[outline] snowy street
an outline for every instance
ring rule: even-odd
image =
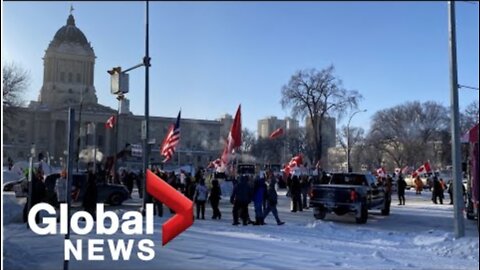
[[[466,236],[456,240],[453,233],[453,207],[449,203],[448,193],[443,205],[434,205],[430,200],[431,193],[426,191],[417,196],[412,189],[406,192],[406,206],[397,206],[396,194],[393,195],[391,216],[381,216],[379,212],[371,211],[366,225],[356,225],[353,215],[339,217],[329,213],[324,221],[314,220],[311,208],[294,214],[290,212],[289,201],[284,191],[279,191],[279,216],[286,224],[278,227],[272,215],[266,218],[266,226],[232,226],[231,207],[226,197],[221,202],[222,220],[211,220],[211,210],[208,205],[205,220],[195,220],[194,225],[163,248],[161,245],[161,226],[170,216],[168,209],[164,207],[164,218],[155,217],[155,235],[149,237],[154,240],[156,256],[153,260],[145,262],[133,256],[127,261],[112,261],[108,252],[108,246],[105,247],[105,261],[70,261],[70,269],[340,269],[344,268],[355,269],[479,269],[479,248],[478,233],[475,221],[465,219]],[[25,224],[18,222],[18,216],[23,206],[9,193],[4,193],[4,244],[4,269],[63,269],[63,235],[39,236],[27,229]],[[117,207],[115,211],[120,212],[124,209],[135,210],[141,201],[134,197],[121,209]],[[128,236],[116,233],[114,239],[144,239],[144,235]],[[72,239],[102,238],[93,233],[86,236],[72,235]],[[253,205],[250,206],[250,217],[254,216]]]

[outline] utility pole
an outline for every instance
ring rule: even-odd
[[[356,111],[351,115],[347,124],[347,129],[346,133],[347,137],[346,147],[347,157],[346,156],[347,162],[347,172],[351,172],[352,171],[350,167],[350,132],[349,127],[350,129],[350,123],[354,115],[361,112],[365,112],[367,111],[365,108],[364,110],[360,110]]]
[[[142,213],[145,214],[146,204],[149,200],[147,198],[148,195],[146,191],[146,181],[150,150],[149,147],[149,85],[149,69],[150,65],[149,48],[149,3],[150,2],[146,1],[145,16],[146,16],[145,25],[145,56],[143,60],[143,63],[145,67],[145,137],[143,143],[143,172],[144,176],[143,181],[143,196]]]
[[[128,92],[128,76],[127,72],[142,66],[145,66],[145,118],[142,124],[143,155],[143,171],[144,175],[143,182],[143,194],[142,213],[145,214],[145,209],[146,203],[151,201],[146,190],[146,177],[148,166],[150,149],[149,140],[149,69],[150,65],[149,48],[149,2],[146,0],[146,19],[145,28],[146,32],[145,41],[145,56],[143,59],[142,63],[136,65],[123,71],[122,71],[120,66],[106,72],[112,75],[111,86],[111,93],[117,95],[122,95]]]
[[[459,109],[458,98],[458,85],[457,70],[456,47],[455,11],[455,1],[448,1],[449,33],[450,63],[451,104],[451,112],[452,118],[451,123],[452,145],[453,178],[454,206],[454,229],[455,237],[459,238],[465,236],[465,229],[463,213],[464,203],[462,193],[462,180],[460,141]]]
[[[68,151],[67,156],[67,188],[66,194],[67,204],[67,216],[62,218],[66,218],[67,222],[67,232],[65,235],[65,240],[70,239],[70,217],[71,195],[72,182],[73,178],[72,174],[73,170],[72,165],[73,158],[73,154],[74,150],[73,149],[75,118],[75,113],[73,108],[69,108],[69,112],[68,117],[69,117],[68,124],[68,129],[67,134],[68,140],[67,147]],[[69,260],[64,260],[64,270],[68,270],[69,266]]]

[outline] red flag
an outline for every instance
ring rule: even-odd
[[[239,105],[234,119],[227,139],[227,143],[225,147],[221,157],[222,161],[226,164],[228,164],[228,156],[232,153],[234,149],[240,147],[242,143],[241,132],[241,105]]]
[[[105,124],[105,128],[113,128],[115,123],[115,116],[112,116],[108,118]]]
[[[298,166],[302,166],[303,164],[303,158],[301,154],[298,155],[292,158],[290,162],[289,163],[290,168],[296,167]]]
[[[168,132],[166,137],[162,143],[161,151],[161,155],[165,156],[165,158],[164,162],[168,161],[173,156],[175,149],[179,142],[180,138],[180,123],[181,111],[179,111],[175,125],[171,125]]]
[[[269,138],[272,139],[279,137],[282,135],[283,135],[283,128],[279,128],[277,129],[270,134]]]

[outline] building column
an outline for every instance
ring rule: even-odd
[[[52,140],[52,138],[57,138],[55,137],[56,131],[56,120],[52,121],[52,119],[51,118],[50,125],[50,134],[48,142],[48,152],[50,156],[53,156],[55,161],[58,161],[58,156],[56,155],[55,148],[55,144],[59,142],[56,140]]]

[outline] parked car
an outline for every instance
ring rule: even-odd
[[[423,189],[426,190],[430,190],[431,188],[431,184],[429,180],[429,178],[430,176],[426,174],[423,174],[419,176],[423,184]],[[408,189],[408,190],[412,188],[415,189],[414,177],[413,179],[412,175],[407,175],[404,179],[407,184],[406,188]]]
[[[116,184],[110,184],[100,180],[97,184],[97,203],[105,203],[116,206],[116,205],[120,205],[126,200],[130,198],[129,192],[124,185]],[[87,179],[87,174],[73,174],[72,187],[80,188],[79,194],[75,201],[75,202],[82,201],[85,195]]]
[[[97,203],[106,203],[110,205],[121,205],[126,200],[130,198],[130,195],[127,189],[124,185],[114,184],[110,184],[103,181],[97,182]],[[85,195],[87,179],[87,174],[83,173],[74,173],[72,181],[72,191],[78,190],[78,194],[72,197],[72,202],[77,203],[82,202]],[[45,177],[45,184],[47,191],[47,201],[54,203],[56,199],[56,195],[54,189],[56,181],[60,176],[59,174],[52,174]],[[17,197],[26,197],[28,194],[28,179],[24,178],[21,180],[15,181],[12,188],[15,192]],[[4,190],[5,192],[5,185]]]

